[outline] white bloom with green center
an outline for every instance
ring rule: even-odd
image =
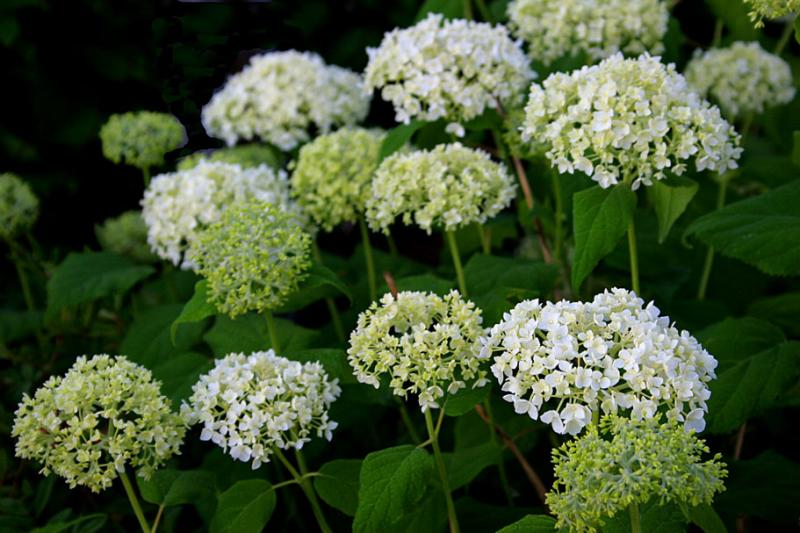
[[[290,200],[288,178],[284,171],[276,171],[265,165],[249,168],[243,168],[236,164],[203,162],[190,169],[156,176],[144,193],[142,216],[148,228],[148,242],[151,248],[158,256],[186,269],[196,269],[190,251],[200,234],[210,225],[218,221],[224,211],[233,204],[254,200],[272,203],[295,214],[302,220],[299,210]]]
[[[585,54],[591,62],[603,59],[620,51],[628,55],[638,55],[645,52],[660,54],[664,49],[662,41],[667,29],[669,14],[666,1],[657,0],[515,0],[508,4],[509,25],[515,35],[528,43],[528,56],[547,65],[564,56]]]
[[[720,110],[703,99],[689,87],[684,77],[676,72],[673,64],[665,65],[657,58],[646,54],[634,59],[626,59],[619,53],[598,64],[568,73],[556,73],[548,77],[541,86],[537,84],[531,86],[522,133],[525,140],[541,146],[550,162],[561,173],[583,172],[604,188],[623,182],[631,184],[634,189],[666,178],[669,173],[683,175],[690,160],[694,160],[697,171],[709,170],[721,173],[735,168],[742,151],[739,145],[740,137],[733,128],[721,115]]]
[[[508,206],[516,194],[516,184],[504,165],[492,161],[487,153],[465,147],[458,143],[436,146],[433,150],[394,154],[383,161],[378,168],[372,182],[372,193],[367,202],[367,220],[372,229],[387,232],[390,225],[400,216],[405,225],[416,225],[430,234],[435,226],[450,232],[474,223],[482,224]]]
[[[17,410],[11,435],[17,439],[16,456],[42,463],[41,474],[53,473],[64,478],[71,488],[80,485],[97,492],[109,487],[117,476],[129,466],[146,479],[169,458],[178,453],[185,433],[185,422],[181,416],[172,412],[170,400],[161,394],[159,382],[153,379],[150,370],[131,362],[123,356],[104,355],[93,356],[90,360],[81,355],[63,377],[52,376],[31,397],[25,394]]]
[[[195,384],[188,404],[183,403],[182,411],[191,424],[202,423],[201,439],[218,445],[233,458],[243,462],[250,462],[254,470],[269,461],[274,448],[299,450],[314,436],[330,441],[337,423],[329,418],[328,409],[341,393],[337,378],[332,380],[319,362],[300,363],[277,355],[271,350],[249,354],[232,353],[216,361],[215,367]]]
[[[178,119],[167,113],[141,111],[112,115],[100,130],[103,154],[108,159],[117,164],[123,163],[142,169],[147,169],[164,165],[164,155],[182,146],[186,141],[185,129]]]
[[[26,231],[32,227],[39,214],[39,201],[29,185],[15,174],[3,172],[0,176],[0,239],[11,239],[20,233]]]
[[[128,211],[118,216],[108,219],[94,228],[98,241],[103,249],[128,257],[140,262],[150,262],[156,260],[156,257],[150,249],[147,242],[148,229],[139,211]]]
[[[492,371],[505,394],[503,398],[514,405],[515,411],[550,425],[556,433],[578,435],[600,412],[608,414],[627,413],[634,420],[653,418],[664,410],[669,419],[682,423],[686,428],[701,432],[705,426],[704,416],[710,394],[708,382],[715,377],[716,360],[687,331],[678,331],[651,301],[647,305],[630,290],[613,289],[599,294],[590,302],[541,303],[538,299],[523,301],[511,310],[481,341],[481,358],[493,357]]]
[[[351,333],[348,360],[358,381],[379,388],[381,377],[385,374],[389,379],[389,385],[395,395],[405,398],[410,394],[417,394],[422,412],[440,407],[445,394],[453,394],[466,387],[480,387],[487,383],[486,374],[477,355],[477,340],[483,333],[481,311],[470,301],[464,300],[456,290],[443,297],[430,293],[404,291],[398,293],[396,298],[387,293],[358,317],[357,328]]]
[[[602,528],[606,519],[626,510],[633,504],[644,504],[653,498],[659,504],[674,503],[684,507],[711,503],[715,494],[724,490],[723,480],[728,474],[720,453],[704,461],[702,457],[710,452],[705,443],[673,422],[662,423],[658,417],[649,420],[635,421],[612,415],[603,418],[598,425],[592,425],[584,435],[553,450],[554,484],[546,499],[547,505],[557,518],[556,527],[571,531],[595,531]]]
[[[316,225],[329,232],[343,222],[355,223],[365,212],[367,202],[371,195],[371,182],[377,166],[381,144],[385,136],[383,131],[358,128],[344,128],[335,132],[318,137],[301,148],[291,176],[292,193],[303,211],[309,215]]]
[[[711,49],[696,55],[686,67],[685,74],[688,83],[702,95],[715,101],[729,118],[735,119],[751,113],[761,113],[767,108],[788,103],[794,98],[795,92],[790,65],[778,56],[765,51],[758,42],[735,42],[730,47]]]
[[[198,265],[197,272],[208,280],[208,299],[221,312],[233,318],[240,314],[251,311],[270,311],[280,307],[306,277],[310,265],[311,236],[301,229],[296,216],[271,203],[249,202],[236,205],[224,212],[218,222],[208,227],[200,236],[191,252],[191,260]]]
[[[319,55],[291,50],[254,56],[242,71],[230,77],[223,88],[216,93],[202,111],[202,121],[207,133],[232,145],[242,140],[258,139],[272,144],[283,150],[290,150],[309,139],[313,132],[325,133],[338,126],[355,124],[363,120],[369,109],[370,98],[359,75],[340,67],[326,65]]]
[[[764,19],[768,19],[772,20],[791,15],[800,11],[800,0],[743,0],[745,4],[750,7],[749,15],[757,28],[762,27]]]
[[[430,13],[426,18],[410,28],[396,29],[386,34],[378,48],[368,48],[369,61],[365,71],[365,80],[369,90],[380,89],[382,98],[393,104],[397,121],[408,124],[412,118],[431,122],[442,118],[449,121],[448,131],[459,136],[464,136],[463,123],[482,114],[486,108],[496,109],[498,102],[509,107],[521,101],[528,83],[535,76],[519,43],[512,40],[505,26],[462,20],[445,20],[441,14]]]

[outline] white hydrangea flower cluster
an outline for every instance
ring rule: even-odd
[[[465,301],[457,291],[452,291],[444,297],[431,293],[404,291],[394,296],[387,293],[377,302],[373,302],[369,309],[359,315],[356,329],[351,333],[348,360],[358,381],[379,388],[381,374],[389,374],[392,393],[405,399],[409,393],[417,394],[421,410],[440,408],[440,402],[446,393],[453,394],[467,386],[480,387],[487,383],[486,371],[480,368],[481,361],[476,357],[476,342],[483,333],[481,311],[470,301]]]
[[[575,302],[541,303],[537,300],[528,300],[516,305],[481,341],[480,358],[494,356],[492,371],[501,386],[506,401],[513,403],[515,411],[548,424],[558,433],[578,434],[601,411],[606,414],[629,410],[633,419],[653,418],[661,410],[666,410],[667,419],[683,423],[686,428],[701,432],[705,426],[704,416],[710,394],[707,382],[714,378],[717,361],[687,331],[678,331],[651,301],[647,305],[631,291],[616,288],[597,295],[591,302]]]
[[[571,73],[554,73],[540,85],[532,84],[522,133],[525,140],[540,144],[544,147],[546,156],[560,173],[584,172],[602,187],[607,188],[621,181],[630,182],[634,189],[665,178],[668,171],[680,176],[686,169],[686,162],[694,157],[697,171],[710,170],[720,173],[737,167],[737,160],[741,154],[740,137],[729,123],[725,121],[717,107],[710,104],[690,89],[684,77],[676,72],[673,64],[665,65],[657,58],[646,54],[634,59],[626,59],[619,53],[594,66],[586,66]]]
[[[257,469],[264,463],[269,462],[273,449],[301,449],[305,443],[310,442],[312,434],[330,441],[337,423],[329,418],[328,409],[341,393],[337,378],[331,380],[319,362],[299,363],[277,355],[271,350],[249,354],[232,353],[217,361],[213,369],[201,377],[193,387],[193,393],[188,404],[182,404],[182,412],[191,424],[202,423],[201,440],[216,443],[233,458],[245,462],[252,461],[252,468]]]
[[[778,56],[765,51],[757,41],[733,43],[730,47],[711,49],[696,55],[686,67],[685,76],[689,84],[703,96],[712,98],[729,118],[739,118],[748,113],[762,113],[765,108],[789,103],[795,95],[791,69],[788,63]]]
[[[84,356],[78,357],[68,372],[62,377],[53,376],[38,389],[32,398],[25,394],[15,415],[11,436],[17,438],[16,456],[43,463],[42,474],[54,473],[64,478],[71,488],[81,484],[96,492],[109,487],[127,464],[137,470],[139,476],[148,479],[157,468],[179,451],[186,430],[183,418],[172,411],[170,401],[160,393],[160,382],[154,380],[150,371],[122,357],[102,354],[88,359]]]
[[[261,54],[252,58],[249,65],[240,72],[230,77],[225,85],[202,110],[202,122],[209,135],[223,140],[230,146],[242,139],[247,140],[258,138],[283,150],[290,150],[310,138],[310,127],[323,134],[338,126],[356,124],[366,117],[371,99],[360,76],[344,68],[326,65],[320,56],[313,53],[291,50]]]
[[[186,170],[155,176],[144,195],[142,216],[148,228],[148,242],[152,250],[160,257],[186,269],[196,269],[190,249],[207,227],[218,221],[225,210],[232,205],[246,201],[258,201],[275,204],[285,210],[296,214],[304,221],[297,206],[290,200],[288,178],[284,171],[275,171],[266,165],[248,168],[228,163],[201,161],[198,165]]]
[[[458,143],[437,146],[433,149],[394,154],[383,161],[378,168],[372,181],[372,193],[367,202],[366,218],[372,229],[386,232],[397,217],[401,217],[405,225],[415,224],[429,233],[435,225],[449,232],[473,223],[483,223],[507,207],[516,195],[516,184],[504,165],[492,161],[487,153],[465,147]]]
[[[660,0],[513,0],[508,6],[509,25],[516,36],[529,43],[528,56],[547,65],[560,58],[569,55],[585,54],[592,62],[600,60],[619,52],[629,55],[638,55],[645,52],[660,54],[664,49],[662,40],[667,30],[669,15],[667,2]]]
[[[745,4],[750,6],[749,16],[757,28],[763,27],[763,20],[768,19],[772,20],[787,16],[793,13],[800,12],[800,0],[743,0]]]
[[[412,118],[428,121],[443,119],[451,121],[446,130],[459,136],[465,135],[462,123],[482,114],[486,108],[496,108],[498,102],[511,105],[520,101],[529,82],[535,76],[519,43],[512,40],[505,26],[462,20],[445,20],[441,14],[430,13],[426,18],[410,28],[396,29],[386,34],[378,48],[368,48],[369,61],[365,71],[365,79],[368,89],[381,89],[381,98],[393,104],[398,122],[409,123]]]

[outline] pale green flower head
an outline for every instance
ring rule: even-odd
[[[458,143],[436,146],[433,150],[394,154],[383,161],[378,168],[372,182],[371,195],[367,202],[367,220],[372,229],[387,232],[390,225],[399,217],[405,225],[416,225],[429,233],[436,227],[451,231],[475,223],[483,223],[507,207],[515,196],[516,184],[504,166],[491,160],[487,153],[465,147]]]
[[[164,165],[164,155],[182,146],[186,140],[186,133],[180,121],[170,114],[146,111],[113,114],[99,131],[104,156],[116,164],[122,163],[142,169],[147,169]]]
[[[795,92],[790,65],[780,57],[764,50],[757,41],[745,42],[739,41],[726,48],[714,48],[698,54],[687,65],[685,75],[689,84],[702,95],[710,98],[717,103],[726,115],[732,119],[740,118],[750,113],[761,113],[767,108],[788,103],[794,98]]]
[[[584,54],[593,62],[606,58],[618,52],[623,52],[627,55],[638,55],[645,52],[662,53],[664,49],[662,41],[667,29],[669,15],[667,2],[659,0],[513,0],[508,6],[509,25],[515,35],[529,43],[528,56],[547,65],[564,56]]]
[[[329,417],[328,410],[341,393],[337,379],[331,379],[319,361],[302,363],[278,356],[271,350],[249,354],[232,353],[216,361],[214,369],[199,378],[188,404],[182,404],[182,411],[189,422],[202,424],[201,439],[218,445],[233,458],[243,462],[250,462],[254,470],[268,462],[275,448],[300,450],[314,436],[331,441],[333,430],[339,425]]]
[[[103,249],[131,258],[139,262],[152,262],[157,259],[147,244],[147,227],[139,211],[128,211],[116,217],[110,218],[94,228],[98,241]]]
[[[585,434],[553,451],[554,479],[553,489],[547,494],[546,503],[557,519],[557,527],[575,531],[595,531],[600,529],[606,519],[626,510],[633,503],[642,504],[656,498],[661,504],[672,503],[685,507],[711,503],[715,494],[724,490],[723,480],[728,473],[719,453],[706,461],[701,458],[710,451],[704,442],[675,422],[662,423],[657,419],[636,421],[611,415],[600,420],[599,427],[593,424]]]
[[[311,264],[309,257],[312,239],[300,226],[296,215],[270,203],[258,202],[247,202],[232,207],[226,211],[218,221],[201,234],[192,258],[198,266],[198,272],[208,280],[209,301],[213,303],[219,311],[233,318],[240,314],[252,311],[259,312],[279,308],[306,277]]]
[[[28,184],[16,175],[12,173],[2,173],[0,177],[0,239],[11,239],[20,233],[30,229],[38,217],[39,213],[39,201]]]
[[[177,170],[188,170],[198,165],[201,161],[218,162],[237,164],[244,168],[254,168],[264,164],[277,171],[281,166],[281,161],[275,150],[267,145],[254,143],[236,146],[226,147],[214,150],[196,152],[185,157],[178,163]]]
[[[463,299],[456,290],[443,297],[430,293],[403,291],[394,296],[387,293],[377,302],[373,302],[369,309],[359,315],[357,327],[351,334],[348,360],[358,381],[379,388],[381,376],[387,375],[390,380],[389,385],[395,395],[405,398],[410,394],[417,394],[422,412],[440,407],[445,394],[453,394],[466,387],[480,387],[487,383],[486,374],[477,355],[476,342],[483,333],[481,312],[473,302]]]
[[[743,0],[746,5],[750,8],[749,15],[757,28],[763,27],[765,18],[772,20],[787,16],[800,11],[800,0]]]
[[[356,222],[366,209],[366,204],[371,195],[370,187],[373,175],[378,165],[379,152],[385,133],[379,130],[368,130],[360,128],[338,130],[333,133],[318,137],[301,148],[291,177],[292,193],[300,206],[316,224],[328,232],[343,222]]]
[[[16,456],[34,460],[44,465],[40,472],[45,475],[53,473],[64,478],[71,488],[82,485],[96,492],[108,488],[116,477],[129,466],[146,479],[169,458],[178,453],[186,430],[183,418],[171,410],[171,401],[160,393],[160,382],[154,380],[149,370],[130,361],[124,356],[80,356],[64,376],[53,376],[38,389],[32,398],[25,394],[16,412],[11,435],[17,439]]]
[[[673,64],[664,65],[659,58],[646,55],[627,60],[620,54],[616,54],[594,66],[581,68],[570,73],[554,73],[540,85],[532,84],[522,133],[524,139],[540,146],[551,164],[561,173],[583,172],[605,189],[623,181],[635,190],[642,184],[649,186],[671,174],[680,175],[685,172],[689,161],[694,160],[697,171],[710,170],[719,173],[736,168],[741,153],[740,136],[721,115],[720,110],[703,99],[689,87],[684,77],[676,71]]]

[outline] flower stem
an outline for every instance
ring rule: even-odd
[[[475,4],[481,16],[485,22],[494,23],[493,17],[484,0],[476,0]]]
[[[365,260],[367,268],[370,296],[371,302],[377,299],[377,285],[374,260],[367,227],[366,223],[363,217],[359,217],[359,225],[364,248]]]
[[[394,397],[398,405],[402,420],[411,438],[415,445],[419,445],[421,441],[419,435],[414,426],[407,409],[405,405],[401,399]]]
[[[714,254],[715,252],[713,247],[709,246],[707,250],[700,282],[698,287],[697,300],[704,300],[705,298],[712,268],[713,266]],[[716,210],[721,209],[725,203],[728,180],[724,175],[720,180],[718,186],[718,193],[716,206]]]
[[[781,35],[774,51],[774,55],[780,55],[783,51],[788,43],[794,29],[794,22],[797,16],[795,13],[787,22],[784,29]]]
[[[387,227],[386,237],[391,257],[395,260],[399,255],[399,251],[397,245],[390,232]]]
[[[345,334],[340,315],[339,314],[334,299],[330,297],[326,297],[325,300],[329,313],[331,317],[333,326],[338,339],[343,343],[346,339]],[[314,258],[318,263],[322,264],[322,258],[316,242],[312,242],[312,251]]]
[[[270,337],[271,347],[275,353],[280,353],[281,350],[276,327],[274,321],[273,313],[269,310],[267,310],[263,313],[266,319],[268,331]]]
[[[491,255],[491,237],[488,231],[484,228],[482,224],[476,222],[476,226],[481,244],[483,253],[486,255]]]
[[[510,486],[502,457],[502,449],[500,459],[497,465],[498,472],[502,487],[509,505],[513,507],[513,493]],[[499,445],[495,430],[495,425],[490,400],[487,398],[483,403],[485,411],[489,421],[488,425],[490,436],[490,442],[495,446]]]
[[[454,232],[450,231],[445,231],[446,236],[456,272],[460,292],[465,298],[468,297],[464,273],[461,261],[457,243]]]
[[[158,527],[162,518],[165,509],[165,505],[161,504],[159,507],[157,514],[152,527],[150,533],[156,533]]]
[[[629,505],[629,512],[631,528],[631,533],[641,533],[640,513],[638,505],[635,501]]]
[[[471,3],[471,0],[463,0],[463,6],[464,18],[467,20],[473,20],[474,16]]]
[[[119,473],[119,476],[129,500],[135,515],[144,533],[150,533],[151,529],[145,517],[140,504],[130,481],[125,471]]]
[[[629,248],[630,262],[631,278],[632,290],[638,295],[640,295],[639,274],[639,270],[637,246],[634,220],[631,218],[627,231]]]
[[[22,255],[19,253],[18,244],[9,238],[6,241],[6,242],[10,250],[11,259],[15,266],[27,308],[31,312],[35,311],[35,304],[33,299],[29,281],[25,268],[22,262]]]
[[[141,169],[143,177],[145,187],[146,189],[149,185],[151,180],[151,172],[149,167],[145,167]]]
[[[426,426],[430,439],[442,486],[443,493],[445,497],[447,508],[451,533],[458,533],[460,529],[451,494],[450,487],[442,455],[439,447],[438,438],[438,434],[434,428],[430,409],[425,409],[425,416]]]
[[[323,513],[318,500],[311,484],[308,480],[308,474],[303,456],[299,450],[295,451],[300,473],[278,448],[274,446],[273,450],[275,454],[281,462],[300,486],[307,498],[320,528],[323,533],[332,533],[332,530],[328,524]]]
[[[553,254],[558,263],[562,265],[563,241],[563,231],[564,229],[563,222],[565,218],[562,191],[561,191],[559,175],[552,172],[553,182],[553,188],[555,204],[554,231],[554,245]]]

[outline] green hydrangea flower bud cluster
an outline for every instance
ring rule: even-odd
[[[381,375],[388,373],[393,394],[406,398],[409,393],[417,394],[422,411],[440,407],[441,399],[448,393],[452,394],[468,386],[479,387],[487,383],[486,371],[482,369],[474,347],[477,340],[483,333],[481,312],[471,301],[465,301],[456,290],[443,297],[430,293],[403,291],[394,296],[386,293],[379,302],[373,302],[369,309],[359,315],[357,327],[351,334],[347,357],[359,382],[379,388]]]
[[[240,314],[251,311],[259,312],[279,308],[306,277],[310,264],[311,236],[301,229],[296,216],[271,203],[257,202],[245,202],[226,210],[218,221],[201,234],[191,257],[198,266],[198,272],[208,280],[208,300],[215,305],[219,311],[233,318]]]
[[[749,113],[762,113],[766,108],[788,103],[794,98],[795,92],[790,65],[780,57],[764,50],[758,42],[740,42],[733,43],[730,47],[711,49],[696,55],[686,67],[685,74],[688,83],[702,95],[713,99],[728,117],[739,118]]]
[[[658,54],[664,51],[662,40],[667,30],[669,15],[667,2],[659,0],[523,0],[513,0],[508,6],[509,25],[516,36],[529,43],[528,56],[547,65],[560,58],[569,55],[586,54],[591,61],[601,60],[618,52],[633,55],[649,52]]]
[[[367,201],[370,197],[372,177],[377,167],[380,148],[385,135],[383,131],[358,128],[344,128],[332,133],[318,137],[301,148],[291,177],[292,193],[303,210],[316,224],[328,232],[343,222],[355,223],[365,210]]]
[[[507,207],[515,196],[516,184],[504,166],[491,160],[487,153],[465,147],[458,143],[443,145],[438,145],[434,149],[394,154],[383,161],[378,168],[372,182],[372,193],[367,202],[366,218],[372,229],[386,232],[397,217],[401,217],[405,225],[415,224],[430,234],[434,226],[450,231],[475,223],[483,223]]]
[[[146,479],[169,458],[178,453],[185,433],[185,421],[171,410],[170,401],[160,393],[160,382],[153,380],[150,370],[129,361],[125,356],[111,356],[103,354],[90,358],[81,355],[63,377],[53,376],[38,389],[32,398],[25,394],[17,410],[11,434],[17,439],[16,456],[42,462],[41,474],[54,473],[64,478],[71,488],[80,485],[97,492],[109,487],[113,481],[128,465],[137,470],[138,475]]]
[[[0,177],[0,239],[11,239],[30,228],[38,218],[39,212],[39,201],[28,184],[13,173],[2,173]]]
[[[147,243],[147,227],[139,211],[128,211],[116,217],[110,218],[94,228],[98,241],[103,249],[131,258],[139,262],[151,262],[157,259]]]
[[[180,121],[170,114],[146,111],[113,114],[100,130],[103,154],[108,159],[117,164],[124,163],[144,170],[163,165],[165,154],[182,146],[186,140],[186,133]]]
[[[218,162],[237,164],[244,168],[253,168],[262,165],[266,165],[276,170],[281,167],[281,161],[275,150],[267,145],[253,143],[222,148],[214,150],[196,152],[185,157],[178,163],[177,170],[188,170],[198,165],[201,161]]]
[[[763,27],[765,18],[772,20],[787,16],[794,13],[800,12],[800,0],[742,0],[750,7],[749,16],[757,28]]]
[[[591,425],[585,434],[553,451],[554,477],[553,489],[547,495],[547,505],[557,518],[557,527],[577,531],[595,531],[604,524],[604,520],[626,509],[632,504],[643,504],[654,498],[662,504],[670,502],[690,506],[711,502],[715,494],[724,490],[723,480],[728,474],[719,454],[704,462],[702,456],[710,451],[704,442],[675,422],[662,423],[657,419],[632,420],[612,415],[603,418],[598,425]]]

